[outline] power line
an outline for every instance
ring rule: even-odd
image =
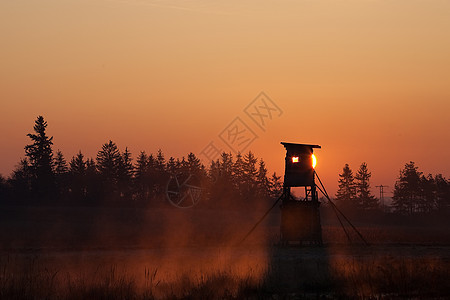
[[[379,185],[375,187],[379,188],[380,197],[380,201],[382,206],[383,212],[385,208],[384,197],[384,188],[386,188],[390,186],[383,185]]]

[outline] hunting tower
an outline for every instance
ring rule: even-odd
[[[283,244],[318,245],[322,245],[322,234],[320,217],[318,196],[315,181],[315,172],[316,158],[313,153],[313,148],[322,148],[318,145],[300,144],[280,142],[287,150],[285,161],[285,174],[284,179],[281,209],[281,241]],[[291,187],[304,187],[305,191],[305,195],[304,199],[297,199],[291,193]]]

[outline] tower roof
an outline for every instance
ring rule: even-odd
[[[321,146],[320,145],[304,144],[293,143],[281,142],[282,145],[289,151],[297,151],[302,152],[306,150],[312,151],[313,148],[319,148],[320,150]]]

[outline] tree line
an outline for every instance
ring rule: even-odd
[[[162,150],[158,150],[156,154],[147,154],[144,150],[137,155],[135,162],[128,148],[123,151],[111,140],[103,144],[95,158],[88,158],[80,151],[67,162],[61,150],[53,151],[53,137],[48,137],[46,131],[48,124],[41,115],[35,121],[33,133],[27,134],[31,141],[25,148],[25,157],[21,160],[8,178],[0,177],[0,203],[19,204],[79,204],[84,205],[113,204],[136,205],[156,205],[167,204],[166,191],[170,177],[179,174],[192,174],[202,189],[202,205],[217,207],[238,207],[272,203],[281,193],[283,187],[282,178],[275,173],[269,174],[263,159],[259,159],[251,152],[244,154],[222,153],[219,159],[212,161],[208,167],[204,166],[196,155],[191,153],[181,159],[172,157],[166,159]],[[391,209],[395,213],[405,215],[429,214],[435,212],[450,213],[450,182],[440,174],[436,175],[424,175],[413,162],[408,162],[401,171],[395,185]],[[358,212],[382,212],[380,201],[371,192],[370,180],[371,174],[366,163],[362,163],[355,174],[347,163],[339,175],[338,190],[335,196],[336,204],[345,211]]]
[[[102,145],[95,158],[87,158],[81,151],[67,161],[61,151],[53,151],[53,137],[49,137],[46,132],[48,124],[41,115],[34,123],[34,132],[27,135],[32,142],[25,146],[25,157],[21,160],[8,178],[0,177],[0,195],[4,202],[12,203],[37,204],[63,203],[90,205],[102,204],[155,205],[166,203],[166,187],[171,177],[180,174],[192,174],[202,189],[202,205],[226,206],[254,204],[255,201],[268,201],[280,193],[282,188],[281,177],[274,173],[269,177],[264,160],[256,158],[252,152],[241,154],[222,153],[219,160],[212,161],[207,169],[193,153],[181,158],[171,157],[167,159],[161,149],[155,154],[147,154],[144,150],[138,154],[135,163],[128,148],[123,151],[111,140]]]
[[[435,213],[444,214],[450,214],[450,182],[441,174],[433,175],[431,174],[425,175],[420,171],[413,161],[405,164],[405,166],[400,172],[398,179],[395,184],[393,194],[391,208],[393,213],[409,216],[422,215],[427,215]],[[339,184],[335,199],[338,206],[347,211],[354,212],[375,212],[383,210],[379,199],[372,195],[370,189],[370,180],[371,176],[366,163],[362,163],[357,171],[355,176],[348,164],[345,165],[341,174],[339,174]]]

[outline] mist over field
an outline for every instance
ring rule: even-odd
[[[2,295],[36,296],[40,298],[128,298],[159,299],[192,297],[197,298],[270,298],[274,295],[295,295],[305,297],[324,294],[328,297],[366,297],[383,294],[428,297],[446,294],[448,290],[449,254],[450,233],[448,221],[441,224],[398,224],[394,221],[368,223],[354,218],[356,225],[371,245],[366,247],[354,235],[352,244],[348,242],[332,211],[323,212],[324,247],[279,247],[279,232],[280,212],[278,206],[244,242],[240,243],[243,237],[264,212],[264,210],[224,209],[200,209],[182,210],[168,206],[162,208],[140,209],[121,207],[3,207],[0,224],[4,229],[1,234],[0,263],[4,271],[1,278]]]

